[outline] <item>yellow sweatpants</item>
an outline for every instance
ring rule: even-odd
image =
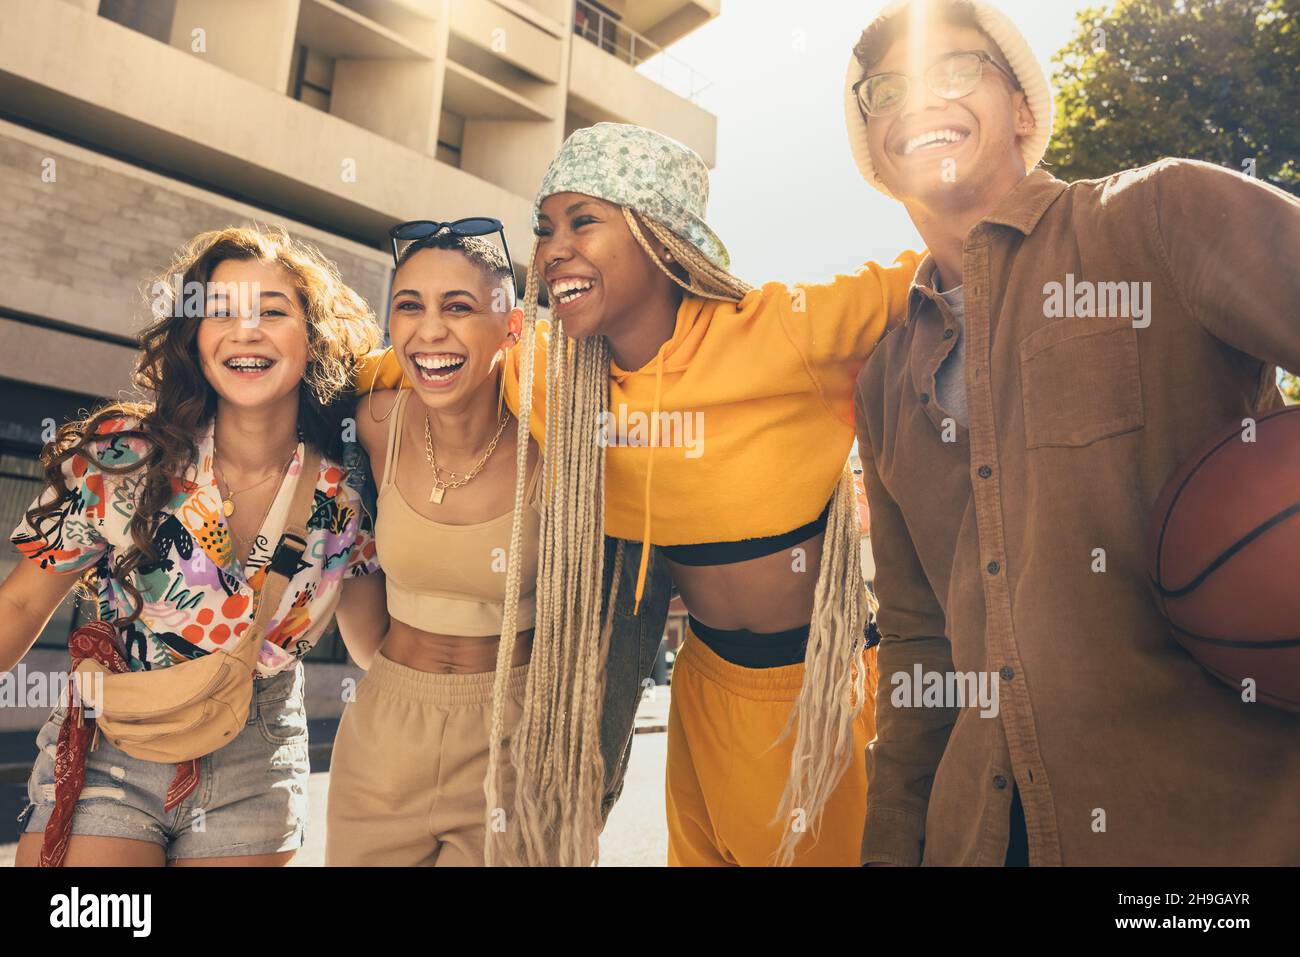
[[[418,671],[389,660],[380,652],[356,689],[356,698],[346,706],[334,743],[327,806],[325,865],[330,866],[483,866],[487,822],[485,784],[488,765],[494,672],[471,674],[437,674]],[[507,731],[514,729],[521,716],[528,664],[512,667],[508,684]],[[513,791],[513,773],[506,767],[506,800]]]
[[[754,670],[725,661],[689,632],[673,666],[668,734],[666,789],[668,828],[668,862],[670,866],[773,866],[783,827],[773,821],[788,777],[794,735],[773,746],[788,720],[802,684],[804,664]],[[866,744],[875,736],[874,695],[869,693],[855,724],[852,762],[827,804],[816,835],[806,833],[796,849],[795,866],[859,866],[867,803]],[[863,655],[874,672],[875,649]]]

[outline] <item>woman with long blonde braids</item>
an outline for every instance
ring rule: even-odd
[[[515,805],[488,853],[500,860],[586,864],[595,858],[599,818],[601,674],[611,626],[601,607],[601,582],[610,580],[602,535],[658,546],[691,615],[690,633],[675,666],[668,746],[669,863],[687,865],[858,864],[866,804],[865,746],[873,734],[874,648],[869,649],[869,600],[861,574],[856,502],[847,462],[853,435],[852,389],[857,373],[892,319],[901,317],[918,257],[906,252],[891,269],[874,264],[824,285],[751,287],[729,273],[725,247],[704,221],[708,168],[690,149],[644,128],[604,123],[572,133],[549,168],[535,204],[537,242],[530,262],[521,349],[506,378],[507,399],[547,446],[533,659],[522,719],[508,752],[518,776]],[[494,794],[508,755],[498,736],[487,783]],[[541,283],[546,285],[555,325],[549,329],[535,318]],[[633,601],[643,598],[650,552],[642,551]],[[507,580],[507,614],[520,585],[514,562]]]
[[[648,129],[604,122],[572,133],[553,162],[538,193],[520,344],[506,366],[506,401],[545,449],[532,659],[520,721],[506,741],[508,698],[501,676],[512,656],[515,596],[527,590],[511,543],[487,786],[488,807],[502,810],[488,830],[487,862],[584,865],[595,861],[603,811],[602,766],[608,763],[612,698],[604,684],[625,671],[627,620],[659,605],[659,577],[666,567],[690,612],[689,635],[675,663],[669,730],[667,784],[670,865],[858,865],[866,808],[866,744],[874,735],[874,660],[869,601],[861,576],[856,502],[847,463],[853,438],[852,393],[857,374],[889,323],[901,319],[918,256],[905,252],[893,268],[872,264],[828,284],[753,288],[730,274],[725,247],[704,221],[708,168],[693,151]],[[538,300],[545,283],[554,324],[538,321]],[[513,770],[513,799],[502,804],[508,770]],[[395,369],[380,368],[381,380],[396,383]],[[526,485],[516,481],[516,515]]]

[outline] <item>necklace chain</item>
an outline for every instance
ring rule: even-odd
[[[228,520],[234,514],[235,508],[234,498],[238,495],[259,487],[278,475],[282,478],[297,451],[296,446],[294,451],[286,462],[275,472],[270,474],[257,482],[238,490],[231,489],[229,484],[225,479],[217,462],[217,451],[214,444],[213,453],[213,465],[214,475],[218,483],[218,492],[221,493],[221,484],[225,484],[229,491],[222,498],[222,512]],[[257,526],[259,531],[274,500],[273,496]],[[245,541],[235,534],[231,525],[227,523],[232,537],[237,541],[241,547]]]
[[[430,493],[429,501],[435,504],[441,504],[446,490],[463,487],[480,473],[497,446],[510,416],[503,416],[499,423],[497,430],[483,455],[469,472],[462,474],[437,464],[433,449],[431,425],[427,411],[425,417],[425,446],[426,458],[431,468],[433,476],[433,486]],[[444,481],[440,475],[445,472],[451,481]]]
[[[246,553],[240,558],[248,541],[235,533],[233,525],[229,520],[234,510],[233,501],[229,499],[223,499],[223,511],[227,519],[226,526],[231,538],[235,541],[234,559],[242,567],[249,557]],[[260,533],[276,497],[273,495],[269,500],[261,516],[255,525],[254,538]],[[290,463],[286,462],[285,466],[279,471],[282,478]],[[261,485],[265,480],[256,484]],[[301,475],[299,481],[304,480]],[[247,491],[249,488],[240,491]]]

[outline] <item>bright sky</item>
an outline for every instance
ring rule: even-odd
[[[920,248],[920,239],[902,207],[874,190],[860,177],[849,150],[842,110],[843,81],[852,47],[875,11],[884,6],[880,0],[722,0],[721,16],[671,47],[669,53],[703,73],[713,83],[697,100],[718,117],[718,148],[708,219],[731,251],[734,272],[748,282],[818,280],[853,269],[867,259],[889,262],[902,248]],[[1049,56],[1068,43],[1077,9],[1106,5],[1103,0],[1001,0],[1001,6],[1019,25],[1050,75]]]

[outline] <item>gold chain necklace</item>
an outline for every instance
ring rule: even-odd
[[[228,523],[227,528],[231,537],[235,542],[234,558],[241,568],[250,556],[246,553],[241,561],[239,555],[244,552],[244,547],[248,542],[235,533],[232,525]],[[276,497],[273,495],[256,526],[255,537],[260,533]]]
[[[433,476],[433,484],[428,501],[435,504],[441,504],[446,490],[462,487],[479,474],[494,451],[505,429],[509,416],[503,416],[497,430],[486,451],[470,472],[466,473],[458,479],[456,477],[461,474],[438,465],[433,450],[430,418],[425,412],[425,446],[426,458],[432,470]],[[443,481],[440,476],[443,471],[451,477],[452,481]]]
[[[225,479],[217,462],[217,453],[214,445],[213,456],[213,470],[218,483],[218,491],[221,492],[220,484],[225,484],[229,490],[228,494],[222,495],[222,507],[223,513],[228,519],[235,511],[234,497],[245,492],[261,486],[278,474],[282,477],[296,452],[296,448],[285,465],[281,466],[277,473],[272,473],[261,480],[240,490],[233,490]]]

